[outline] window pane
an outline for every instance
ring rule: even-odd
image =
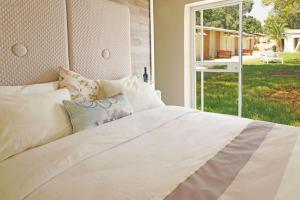
[[[204,101],[205,99],[204,107],[205,111],[210,112],[227,114],[234,115],[238,114],[238,73],[205,73],[204,90]],[[201,105],[201,74],[202,73],[198,72],[196,78],[197,76],[197,108],[200,109]]]
[[[207,61],[232,62],[238,62],[239,60],[238,54],[239,46],[239,5],[230,6],[219,8],[204,10],[203,16],[204,32],[204,60]]]

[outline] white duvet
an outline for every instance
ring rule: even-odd
[[[126,200],[162,200],[190,175],[192,174],[235,138],[252,120],[222,115],[198,112],[193,110],[177,107],[167,107],[153,109],[137,113],[131,116],[84,131],[27,151],[12,157],[0,163],[0,200],[7,200]],[[294,131],[294,129],[285,128],[285,131]]]

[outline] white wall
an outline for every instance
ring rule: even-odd
[[[250,49],[250,39],[246,37],[244,37],[243,40],[243,49]]]
[[[184,5],[190,3],[198,1],[196,0],[154,0],[154,27],[155,49],[155,76],[156,88],[162,91],[162,98],[166,104],[184,106]]]
[[[295,39],[291,37],[286,37],[284,40],[284,52],[294,52],[295,50]]]
[[[209,56],[213,58],[215,57],[216,47],[216,32],[214,31],[210,31],[209,46]]]
[[[133,73],[143,73],[143,68],[148,66],[148,72],[150,72],[150,63],[151,65],[150,58],[150,1],[148,0],[131,1],[125,0],[110,0],[112,1],[120,3],[125,5],[129,7],[130,11],[131,23],[131,51],[132,67]]]

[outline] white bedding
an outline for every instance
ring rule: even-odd
[[[252,120],[223,115],[204,113],[184,108],[167,106],[162,108],[147,110],[104,125],[75,134],[45,145],[32,149],[10,158],[0,163],[0,200],[94,200],[98,199],[109,200],[121,200],[125,199],[136,200],[162,200],[168,195],[182,182],[221,150],[246,128]],[[277,199],[298,199],[300,183],[296,177],[300,177],[300,170],[293,170],[296,166],[300,167],[300,157],[290,156],[294,165],[286,167],[293,171],[293,176],[289,175],[290,171],[283,173],[289,177],[284,177],[278,192],[282,197]],[[293,155],[299,155],[300,148],[299,129],[286,126],[276,125],[272,131],[297,135],[296,144]],[[242,184],[231,189],[236,192],[224,193],[219,199],[239,199],[246,187]],[[275,141],[279,140],[275,134],[269,139]],[[251,184],[244,182],[251,190]],[[274,155],[279,150],[274,148]],[[271,150],[267,147],[261,150]],[[260,165],[263,161],[257,161]]]

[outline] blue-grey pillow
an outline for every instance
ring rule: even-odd
[[[73,129],[73,133],[75,133],[85,129],[91,127],[99,126],[101,124],[116,120],[129,115],[133,114],[133,109],[126,96],[122,94],[102,100],[90,101],[84,100],[62,101],[67,111],[71,121]]]

